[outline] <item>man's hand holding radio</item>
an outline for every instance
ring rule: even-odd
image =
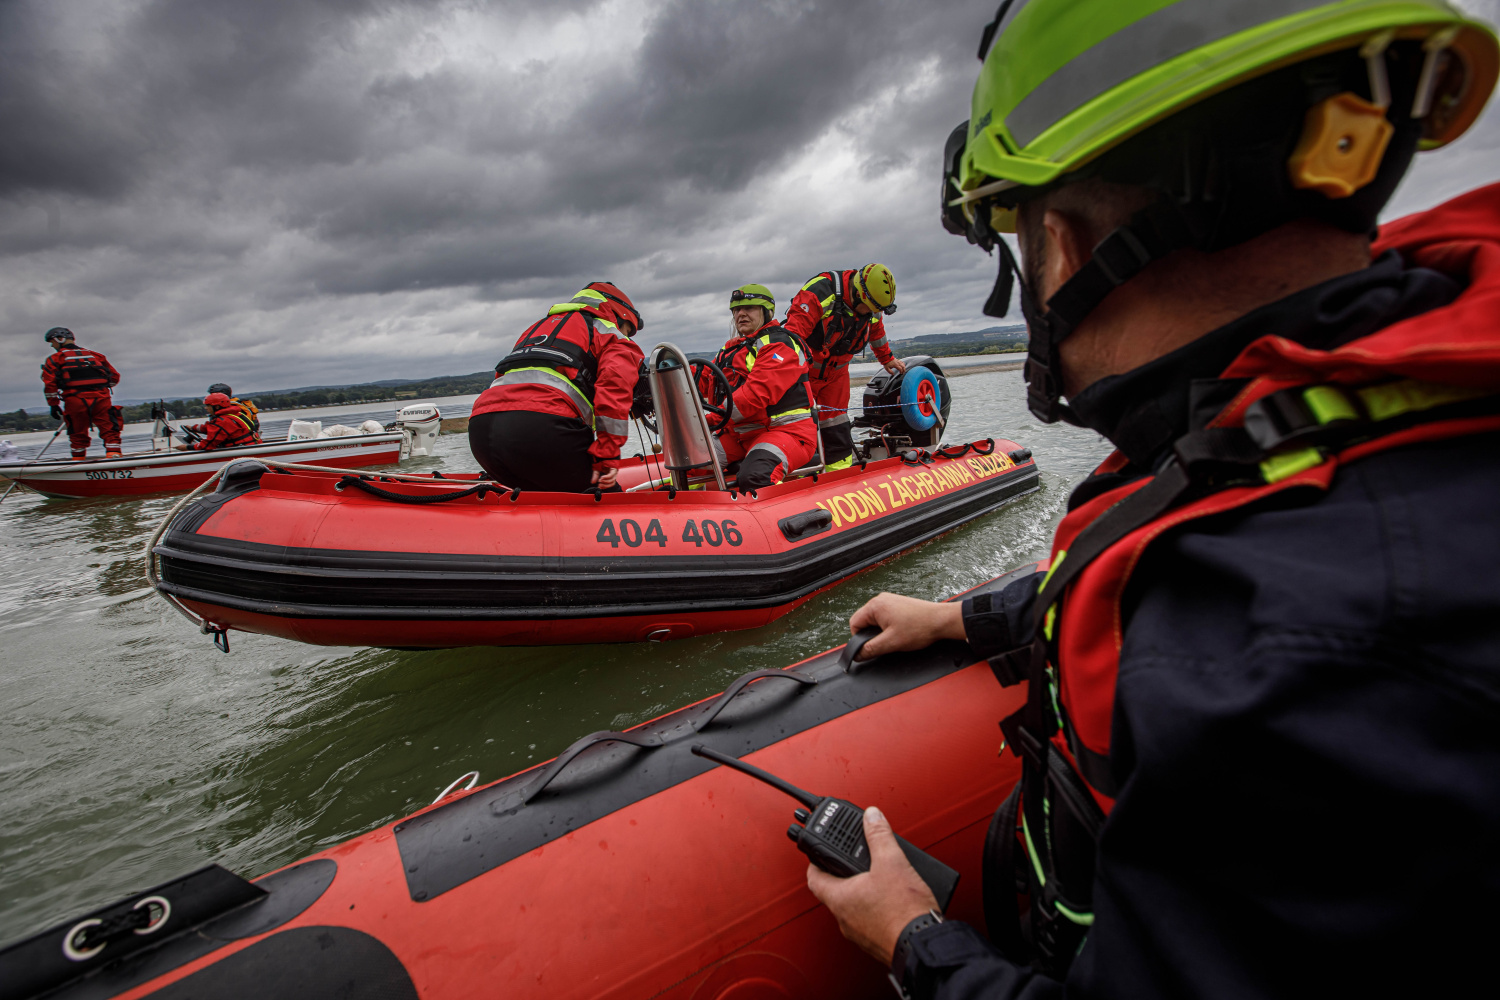
[[[877,807],[869,807],[864,812],[863,828],[870,852],[870,872],[840,879],[809,864],[807,875],[809,889],[834,915],[844,936],[882,963],[889,966],[898,936],[912,919],[939,907],[933,893],[908,861],[897,841],[889,823]]]

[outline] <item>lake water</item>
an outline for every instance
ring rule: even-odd
[[[588,731],[626,727],[718,691],[745,670],[779,667],[843,642],[852,610],[881,589],[940,599],[1044,554],[1070,487],[1109,451],[1093,432],[1037,423],[1026,410],[1019,371],[956,377],[947,442],[1003,436],[1033,449],[1042,472],[1040,491],[840,585],[765,628],[656,644],[399,652],[379,649],[311,647],[280,639],[232,633],[233,653],[222,655],[146,586],[140,548],[178,497],[57,501],[19,490],[0,506],[0,704],[0,803],[0,941],[9,940],[214,861],[250,878],[425,806],[453,778],[476,768],[486,783],[548,758]],[[476,471],[464,435],[444,435],[436,457],[406,463],[408,471]],[[326,423],[394,419],[392,403],[379,408],[329,407],[307,414]],[[438,401],[446,416],[465,416],[473,396]],[[268,438],[290,420],[291,412],[267,415]],[[39,448],[49,434],[12,437],[19,447]]]

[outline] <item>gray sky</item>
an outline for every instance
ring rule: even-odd
[[[122,397],[194,395],[221,378],[244,390],[471,372],[491,366],[545,308],[594,278],[614,280],[636,299],[648,322],[641,341],[707,349],[727,332],[726,291],[749,280],[770,284],[781,303],[812,272],[882,260],[897,273],[901,311],[890,321],[893,337],[979,328],[995,263],[937,225],[936,196],[942,140],[968,113],[978,36],[997,0],[473,0],[0,0],[0,409],[39,406],[44,329],[65,324],[123,371]],[[1500,114],[1491,106],[1478,127],[1451,149],[1422,157],[1391,206],[1393,215],[1425,207],[1500,175]],[[1465,6],[1494,22],[1500,0],[1469,0]]]

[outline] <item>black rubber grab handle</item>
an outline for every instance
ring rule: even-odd
[[[840,658],[840,666],[845,673],[853,673],[855,668],[856,658],[867,642],[881,633],[879,628],[870,627],[861,630],[852,636],[845,646]]]
[[[522,804],[528,804],[538,795],[583,751],[597,744],[609,742],[625,743],[643,749],[654,749],[664,745],[659,737],[641,736],[611,731],[600,731],[584,737],[574,743],[553,761],[526,789],[522,798]]]
[[[726,691],[711,705],[705,714],[692,723],[693,731],[701,733],[734,698],[750,684],[757,680],[774,677],[794,681],[800,685],[811,686],[817,683],[815,679],[782,669],[766,669],[747,673],[736,679]]]

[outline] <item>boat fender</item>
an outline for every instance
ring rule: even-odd
[[[214,864],[180,878],[151,888],[73,921],[50,928],[0,951],[0,982],[5,984],[5,996],[28,997],[49,993],[86,976],[107,984],[112,995],[192,961],[228,943],[275,929],[299,915],[320,898],[338,873],[333,859],[317,859],[274,873],[252,883]]]
[[[228,496],[237,496],[259,488],[261,477],[269,471],[268,467],[259,461],[249,460],[240,460],[232,463],[225,469],[215,490],[216,493]]]
[[[794,542],[828,531],[832,526],[832,516],[829,511],[818,508],[781,518],[777,523],[787,541]]]
[[[1008,457],[1014,462],[1019,464],[1032,458],[1032,453],[1030,449],[1026,448],[1020,448],[1008,453]]]
[[[877,628],[871,627],[856,632],[846,644],[840,656],[840,666],[844,673],[853,674],[861,664],[856,658],[869,640],[880,634],[881,630]]]

